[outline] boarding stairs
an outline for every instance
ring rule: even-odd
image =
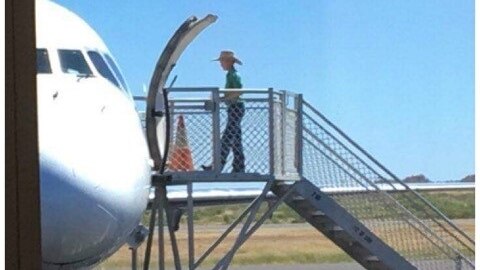
[[[367,228],[335,201],[308,180],[302,180],[293,184],[279,183],[271,189],[279,198],[291,190],[294,190],[291,195],[284,201],[309,223],[347,253],[351,257],[367,269],[415,269],[415,267],[377,237]]]
[[[243,222],[243,227],[232,249],[218,263],[214,269],[227,269],[235,253],[242,245],[281,203],[285,203],[361,265],[367,269],[474,269],[474,241],[420,194],[412,190],[399,179],[298,94],[270,89],[257,89],[241,90],[245,111],[242,121],[243,151],[246,157],[246,171],[241,173],[228,173],[232,169],[228,165],[223,171],[219,171],[222,132],[226,124],[228,104],[221,98],[227,90],[207,88],[167,88],[168,102],[161,106],[165,111],[161,116],[164,120],[156,121],[168,129],[167,144],[162,148],[165,165],[161,173],[155,174],[158,196],[164,198],[156,206],[165,209],[170,235],[174,237],[174,217],[169,208],[166,187],[170,185],[185,185],[189,194],[183,212],[187,213],[189,232],[189,269],[196,269],[234,227]],[[195,201],[192,190],[194,183],[247,182],[253,181],[265,183],[263,191],[210,249],[195,261],[193,211]],[[174,144],[180,140],[191,156],[190,161],[168,159],[173,156],[183,156],[172,152],[180,150]],[[260,204],[273,194],[275,198],[266,212],[260,218],[256,217]],[[213,163],[213,171],[203,171],[199,165]],[[176,268],[180,270],[180,259],[176,257]],[[179,131],[178,124],[180,120],[185,130]],[[179,257],[177,247],[173,247],[175,256]],[[232,164],[231,154],[226,164]]]

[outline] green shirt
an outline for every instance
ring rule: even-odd
[[[234,67],[233,67],[227,72],[226,77],[226,81],[225,88],[228,89],[233,89],[231,88],[237,89],[242,88],[241,78],[240,77],[237,73]],[[238,101],[241,94],[241,92],[237,91],[227,91],[224,96],[225,100],[229,101],[230,102],[236,102]]]
[[[242,88],[242,86],[241,79],[236,70],[233,66],[227,73],[226,76],[226,81],[225,88],[227,89],[234,88],[238,88],[238,89]]]

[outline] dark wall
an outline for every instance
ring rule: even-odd
[[[35,48],[34,1],[18,0],[5,0],[6,49],[5,53],[6,59],[5,127],[5,211],[5,236],[6,240],[5,269],[41,269],[40,212],[38,153],[36,94]]]

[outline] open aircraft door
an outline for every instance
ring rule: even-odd
[[[185,49],[201,31],[216,21],[217,16],[213,15],[208,15],[204,18],[199,20],[195,17],[190,17],[181,25],[170,39],[158,60],[150,82],[147,99],[146,116],[146,128],[147,138],[150,155],[154,162],[154,170],[163,173],[167,158],[169,143],[170,126],[169,119],[168,98],[165,86],[169,75],[180,56]]]

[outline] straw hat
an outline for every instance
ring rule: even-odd
[[[212,60],[215,61],[220,61],[222,59],[233,59],[235,63],[236,63],[240,65],[244,64],[239,60],[239,59],[234,56],[234,52],[233,51],[229,51],[225,50],[226,51],[221,51],[220,56],[216,59]]]

